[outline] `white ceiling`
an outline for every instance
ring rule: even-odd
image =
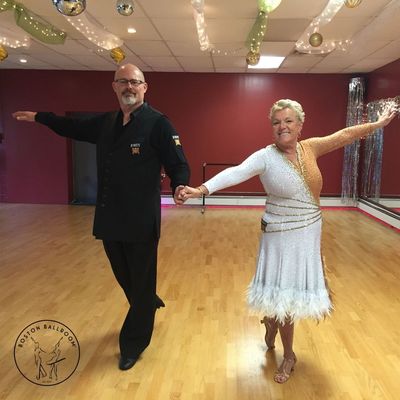
[[[248,51],[245,46],[246,39],[257,15],[257,0],[204,0],[204,14],[207,27],[207,34],[217,53],[203,52],[200,48],[190,0],[134,0],[136,10],[130,17],[121,16],[116,9],[116,0],[87,0],[86,13],[106,29],[124,40],[122,48],[127,56],[124,62],[133,62],[145,71],[190,72],[227,72],[242,73],[255,71],[248,69],[245,58]],[[295,50],[295,44],[314,18],[321,14],[329,0],[282,0],[280,6],[269,14],[267,32],[261,47],[261,55],[285,56],[285,60],[278,69],[264,70],[260,72],[292,73],[367,73],[400,58],[400,0],[365,0],[356,8],[342,7],[330,23],[323,26],[320,31],[325,40],[353,40],[347,51],[336,50],[326,55],[299,54]],[[9,57],[0,63],[0,69],[115,70],[116,64],[111,58],[107,50],[102,51],[83,36],[54,7],[51,0],[19,0],[23,5],[49,23],[66,32],[68,36],[63,45],[47,45],[32,38],[30,48],[7,49]],[[15,25],[13,11],[0,12],[0,25],[16,32],[25,32]],[[126,33],[129,26],[138,30],[135,34]],[[23,65],[19,61],[23,55],[29,62]]]

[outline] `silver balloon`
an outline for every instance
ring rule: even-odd
[[[52,0],[54,5],[60,13],[66,16],[76,16],[82,13],[86,8],[86,0]]]
[[[116,7],[118,13],[124,16],[128,16],[132,14],[134,10],[134,5],[133,0],[117,0]]]

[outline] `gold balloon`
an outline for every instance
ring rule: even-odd
[[[348,8],[352,8],[356,7],[361,4],[362,0],[346,0],[345,3],[345,4]]]
[[[110,55],[113,60],[117,63],[119,63],[123,60],[125,59],[125,55],[123,50],[119,47],[115,48],[110,51]]]
[[[8,56],[8,52],[7,52],[6,48],[1,45],[0,46],[0,61],[4,61]]]
[[[321,34],[317,32],[316,32],[312,34],[309,39],[309,42],[312,47],[317,47],[321,45],[323,41],[323,38]]]
[[[247,65],[249,65],[253,66],[257,65],[260,59],[260,53],[255,52],[251,51],[246,55],[246,59]]]

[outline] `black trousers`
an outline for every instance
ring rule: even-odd
[[[104,248],[115,276],[118,282],[124,291],[130,305],[129,309],[119,335],[120,355],[129,358],[138,358],[149,344],[152,336],[156,306],[156,291],[157,257],[158,240],[145,243],[137,243],[113,241],[103,241]]]

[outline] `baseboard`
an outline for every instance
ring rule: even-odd
[[[368,202],[364,200],[360,199],[358,203],[358,209],[372,217],[396,229],[396,230],[400,230],[400,216],[389,209],[380,208],[374,204]]]

